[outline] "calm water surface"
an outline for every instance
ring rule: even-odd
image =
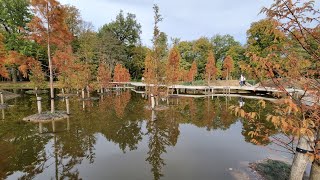
[[[238,98],[229,99],[224,97],[216,98],[174,98],[161,103],[169,108],[167,110],[152,112],[144,107],[149,103],[139,94],[129,92],[111,93],[102,97],[96,101],[80,101],[76,98],[71,99],[71,117],[65,120],[52,123],[43,124],[43,133],[39,133],[39,124],[28,123],[21,121],[22,117],[37,113],[35,96],[22,94],[22,97],[8,101],[12,106],[4,111],[4,120],[0,120],[0,179],[118,179],[207,179],[234,179],[232,171],[243,168],[247,163],[273,156],[280,156],[266,147],[253,145],[250,138],[247,134],[255,126],[234,116],[227,107],[231,105],[239,105]],[[244,109],[251,110],[256,108],[256,100],[245,100]],[[65,103],[62,98],[56,101],[56,109],[65,110]],[[49,107],[49,96],[43,95],[43,106],[46,111]],[[261,144],[268,144],[268,142],[261,140]],[[52,125],[56,128],[53,134]]]

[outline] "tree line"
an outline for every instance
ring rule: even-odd
[[[113,21],[102,26],[96,31],[91,23],[83,20],[79,11],[76,7],[69,5],[61,5],[58,1],[52,0],[1,0],[0,25],[0,75],[2,80],[22,81],[31,80],[39,89],[49,77],[49,66],[52,66],[52,81],[57,79],[63,88],[81,88],[98,81],[101,86],[106,86],[108,81],[116,80],[118,81],[139,80],[143,77],[148,80],[148,59],[153,58],[151,51],[156,51],[159,64],[149,64],[157,67],[159,78],[167,83],[188,82],[205,79],[209,81],[215,79],[238,79],[241,73],[254,77],[246,70],[245,65],[251,65],[250,59],[246,54],[251,51],[264,54],[267,47],[280,43],[282,39],[276,41],[264,30],[274,28],[268,19],[253,23],[247,33],[248,37],[247,44],[243,45],[230,35],[215,35],[211,38],[205,37],[190,41],[182,41],[178,38],[173,38],[169,44],[168,36],[155,25],[153,43],[155,47],[148,47],[141,44],[141,26],[134,13],[125,13],[121,10]],[[115,68],[120,65],[128,71],[119,71]],[[162,22],[161,18],[154,24]],[[119,79],[120,76],[127,76]],[[159,12],[157,16],[161,17]]]
[[[166,33],[159,30],[159,24],[163,20],[158,6],[154,4],[154,22],[152,47],[147,47],[141,44],[141,27],[134,14],[121,11],[114,20],[95,31],[91,23],[83,20],[78,9],[69,5],[62,5],[55,0],[0,0],[0,76],[4,79],[9,79],[15,81],[19,79],[32,81],[36,87],[41,87],[48,78],[52,87],[52,81],[57,80],[62,88],[69,89],[83,89],[90,86],[94,88],[103,88],[108,87],[110,81],[122,82],[144,78],[145,82],[149,84],[163,84],[173,85],[180,82],[192,82],[205,79],[207,84],[216,79],[237,79],[242,72],[249,78],[257,79],[264,84],[275,86],[283,92],[281,101],[276,104],[274,111],[269,114],[267,120],[273,124],[283,133],[298,141],[298,147],[308,153],[295,153],[290,179],[302,179],[303,174],[310,159],[313,164],[311,174],[315,179],[319,179],[319,145],[320,133],[319,96],[320,28],[319,9],[314,0],[303,1],[293,0],[274,0],[272,5],[268,8],[263,8],[261,12],[268,17],[257,22],[253,22],[247,32],[247,41],[245,45],[240,44],[231,35],[215,35],[210,38],[204,37],[191,41],[182,41],[178,38],[173,38],[170,44]],[[258,126],[258,112],[246,112],[238,107],[235,112]],[[297,96],[287,91],[287,86],[302,89],[306,92]],[[262,127],[256,127],[250,134],[255,138],[259,138]],[[151,92],[156,94],[159,89],[156,85]],[[306,98],[314,103],[306,104]],[[51,98],[53,98],[53,88],[51,88]]]

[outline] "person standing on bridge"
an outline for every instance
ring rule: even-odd
[[[239,85],[240,83],[240,87],[241,86],[245,85],[246,78],[241,74]]]

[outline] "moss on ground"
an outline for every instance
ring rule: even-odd
[[[289,180],[291,165],[281,161],[269,159],[267,159],[262,161],[250,164],[250,167],[256,171],[266,180]],[[305,173],[303,180],[308,179],[308,178]]]
[[[255,165],[254,169],[267,180],[288,180],[289,178],[291,166],[281,161],[280,161],[268,159],[266,160],[265,160],[256,164]]]

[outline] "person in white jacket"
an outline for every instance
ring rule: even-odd
[[[240,83],[239,81],[240,85],[241,86],[245,85],[245,81],[246,79],[241,73],[240,79]]]

